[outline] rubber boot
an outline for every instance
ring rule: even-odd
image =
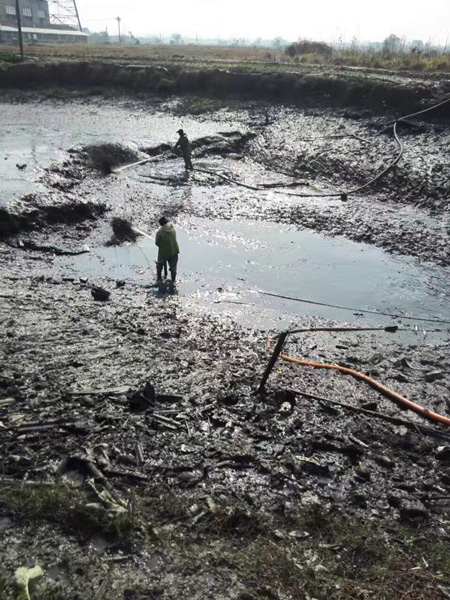
[[[162,281],[162,273],[164,265],[164,264],[157,263],[156,267],[157,273],[157,281],[160,282]]]

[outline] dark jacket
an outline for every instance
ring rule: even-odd
[[[179,253],[179,248],[174,227],[170,222],[162,226],[161,226],[156,235],[155,244],[159,247],[158,258],[158,262],[164,262]]]
[[[180,147],[184,156],[190,156],[191,152],[191,145],[189,140],[185,133],[179,137],[179,138],[175,146],[175,148]]]

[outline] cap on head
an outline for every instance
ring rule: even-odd
[[[168,223],[168,219],[164,216],[159,219],[159,224],[162,226]]]
[[[178,134],[183,135],[184,133],[183,129],[179,129],[177,132]]]

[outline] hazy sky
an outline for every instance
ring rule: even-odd
[[[110,33],[117,32],[117,23],[113,19],[119,15],[122,19],[122,31],[127,34],[130,30],[134,35],[159,34],[166,36],[176,33],[191,37],[228,38],[236,37],[249,39],[282,37],[292,40],[302,37],[331,41],[342,37],[349,42],[354,35],[361,41],[369,40],[380,41],[392,33],[412,39],[445,43],[450,33],[450,0],[371,0],[275,0],[181,0],[76,0],[83,26],[95,31],[104,30],[106,25]]]

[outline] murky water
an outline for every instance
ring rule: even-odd
[[[259,327],[295,321],[298,317],[311,316],[366,323],[385,323],[389,318],[366,315],[358,316],[354,312],[296,302],[262,295],[259,290],[326,303],[424,317],[450,318],[450,269],[417,264],[416,260],[395,258],[375,247],[270,223],[244,220],[241,216],[266,210],[286,209],[293,205],[303,206],[297,199],[274,194],[271,190],[256,193],[229,185],[218,186],[215,178],[196,171],[192,185],[185,185],[178,175],[183,172],[180,160],[154,165],[149,164],[106,179],[94,186],[97,202],[108,202],[115,211],[125,197],[133,218],[139,210],[139,202],[178,207],[177,227],[181,248],[177,293],[192,310],[205,310]],[[215,119],[179,117],[121,101],[114,104],[76,103],[0,105],[0,116],[3,128],[0,138],[0,204],[29,192],[40,191],[39,175],[45,167],[64,158],[68,149],[81,144],[112,142],[149,146],[175,140],[178,127],[185,127],[193,139],[239,128],[231,115]],[[156,249],[152,241],[141,238],[139,244],[113,248],[94,247],[90,254],[71,259],[58,259],[54,265],[98,280],[103,277],[126,280],[144,285],[154,283]],[[211,169],[232,168],[234,177],[252,184],[281,176],[250,160],[233,160],[222,157],[197,159],[196,166]],[[230,221],[195,218],[187,215],[230,215]],[[327,210],[343,211],[340,200],[328,200]],[[309,131],[314,124],[323,126],[321,118],[305,120]],[[279,125],[281,140],[289,138],[289,130]],[[308,208],[315,203],[324,204],[322,199],[308,199]],[[155,288],[149,291],[150,298],[160,292]],[[27,164],[22,171],[15,165]],[[316,189],[312,180],[309,190]]]
[[[206,308],[217,313],[229,312],[245,321],[251,317],[252,324],[263,326],[275,316],[283,315],[283,320],[291,320],[298,316],[318,315],[327,318],[352,321],[356,318],[354,312],[300,303],[261,295],[260,290],[293,297],[358,308],[413,315],[419,317],[450,319],[450,270],[420,266],[413,260],[392,257],[381,250],[365,244],[359,244],[340,238],[329,238],[307,230],[301,231],[274,224],[251,221],[229,221],[193,219],[181,221],[177,227],[180,250],[178,293],[191,307]],[[90,254],[59,261],[68,269],[93,278],[105,277],[143,284],[153,284],[155,279],[156,248],[152,240],[140,238],[139,243],[116,247],[93,248]],[[364,322],[389,322],[389,318],[365,315]]]
[[[151,146],[178,140],[176,132],[181,126],[186,128],[193,138],[233,129],[233,123],[219,123],[209,120],[200,121],[187,117],[177,117],[160,113],[152,114],[152,111],[118,102],[116,108],[110,105],[100,106],[72,102],[58,105],[41,104],[4,104],[0,103],[0,121],[1,125],[0,146],[0,205],[24,194],[45,190],[35,181],[40,170],[64,159],[67,150],[78,145],[98,143],[119,143]],[[21,169],[17,166],[27,165]]]

